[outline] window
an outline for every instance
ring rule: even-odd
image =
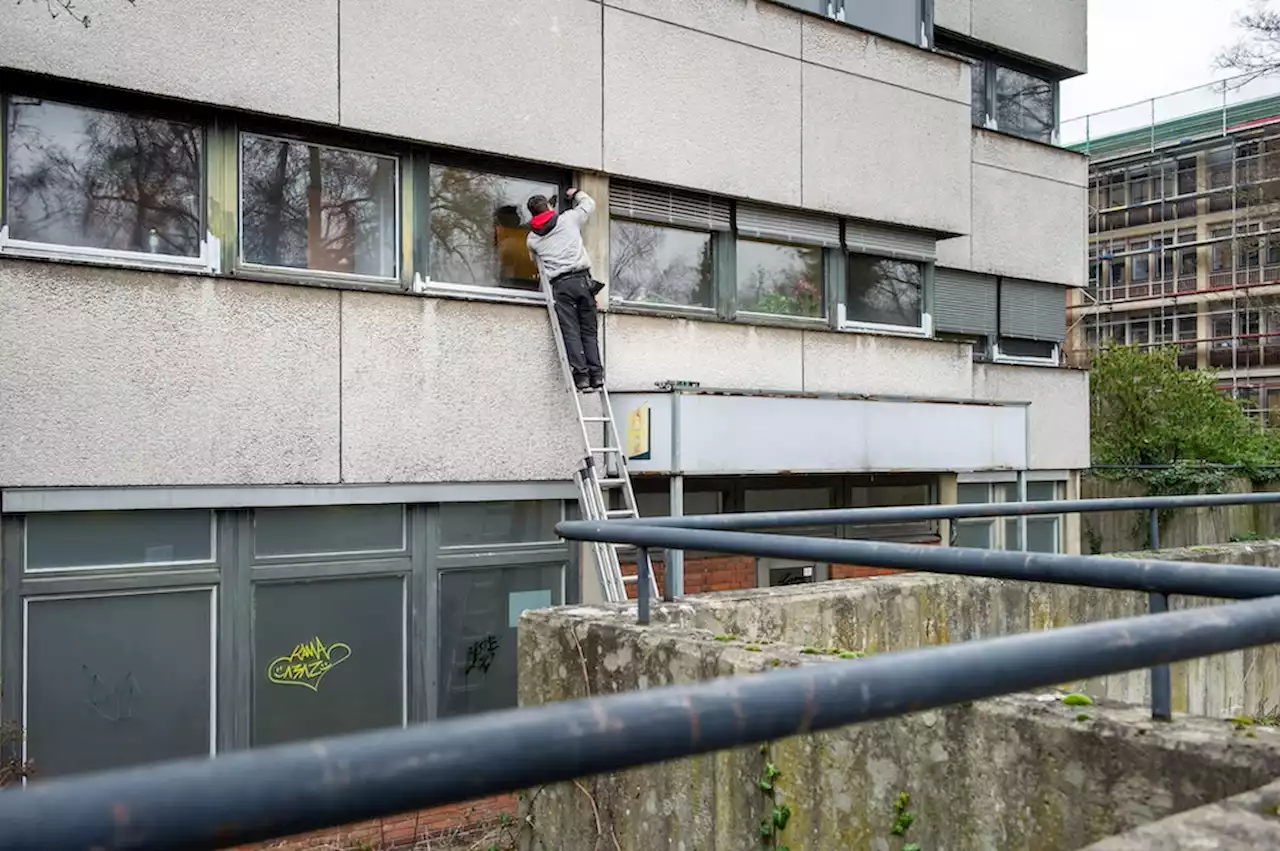
[[[926,31],[925,7],[921,0],[838,0],[773,0],[780,4],[796,8],[916,45],[929,46],[930,36]]]
[[[431,282],[486,287],[502,287],[535,290],[540,287],[539,272],[529,253],[526,242],[531,218],[526,202],[532,195],[558,198],[559,187],[551,182],[508,176],[449,165],[431,164],[429,172],[429,274]]]
[[[996,359],[1000,361],[1030,361],[1045,362],[1055,364],[1059,361],[1059,346],[1055,342],[1009,337],[1000,337],[997,344]]]
[[[563,519],[562,503],[555,501],[508,501],[504,502],[453,503],[442,505],[440,511],[440,531],[442,547],[527,543],[559,542],[553,527]]]
[[[611,223],[611,300],[678,306],[713,307],[715,270],[711,233],[615,219]]]
[[[1029,68],[1014,68],[1012,62],[994,54],[978,55],[968,46],[946,45],[946,53],[970,61],[972,86],[972,122],[974,126],[983,127],[1050,144],[1054,143],[1057,131],[1057,104],[1058,82]],[[1103,179],[1111,186],[1103,191],[1108,195],[1104,205],[1112,207],[1124,205],[1125,175],[1121,173]]]
[[[346,555],[401,552],[406,548],[404,505],[350,505],[256,509],[253,514],[255,555],[260,558],[308,555]]]
[[[403,577],[391,576],[294,582],[268,582],[256,584],[253,591],[253,652],[252,745],[262,746],[402,725],[406,719],[406,612]]]
[[[241,135],[240,162],[241,259],[246,264],[386,279],[398,279],[398,161],[392,157],[245,133]]]
[[[737,300],[738,310],[770,314],[807,317],[821,317],[824,312],[822,293],[823,269],[823,249],[816,246],[790,245],[739,238],[736,242]]]
[[[9,97],[4,141],[7,170],[7,225],[9,239],[75,249],[101,257],[123,252],[146,255],[166,263],[199,260],[204,249],[204,136],[199,124],[92,108],[36,98]]]
[[[923,321],[924,265],[916,262],[855,254],[849,254],[847,263],[846,318],[851,322],[912,328],[922,327]]]
[[[1196,192],[1197,165],[1194,156],[1177,160],[1177,194],[1182,195],[1188,195]]]
[[[959,519],[953,522],[953,546],[989,549],[1023,550],[1019,533],[1020,518],[1016,517]],[[1026,517],[1027,541],[1026,551],[1053,553],[1062,551],[1061,530],[1062,515],[1036,515]],[[962,504],[979,504],[1005,502],[1018,502],[1018,485],[1012,482],[991,483],[962,483],[958,485],[957,503]],[[1028,502],[1060,500],[1065,489],[1064,483],[1049,481],[1031,481],[1026,484]]]
[[[1146,254],[1136,254],[1131,259],[1132,265],[1131,282],[1145,282],[1149,280],[1150,276],[1150,255]],[[1144,251],[1149,247],[1146,240],[1132,243],[1130,247],[1131,251]]]
[[[1184,249],[1178,252],[1179,260],[1179,274],[1181,277],[1194,278],[1197,273],[1197,249]]]
[[[213,562],[214,557],[213,514],[206,510],[156,510],[152,511],[109,511],[30,514],[25,521],[26,571],[31,572],[46,570],[200,564]]]

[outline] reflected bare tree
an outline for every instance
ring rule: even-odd
[[[674,229],[615,219],[611,224],[611,297],[618,300],[685,305],[712,305],[714,261],[709,234]]]
[[[95,110],[34,99],[14,98],[10,105],[8,135],[9,151],[10,229],[13,237],[64,244],[189,256],[198,256],[201,236],[202,135],[199,128],[184,123]]]
[[[538,286],[538,271],[528,252],[526,241],[529,230],[528,198],[537,193],[554,199],[558,190],[554,185],[451,166],[433,166],[430,171],[430,206],[429,227],[431,276],[434,280],[486,286],[496,285],[529,288]]]
[[[856,275],[856,287],[851,288],[850,298],[857,306],[851,306],[852,319],[888,324],[911,326],[919,324],[921,318],[923,281],[921,268],[918,264],[901,261],[868,258]]]

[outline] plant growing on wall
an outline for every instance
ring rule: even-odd
[[[0,788],[20,784],[24,778],[32,776],[34,768],[31,762],[22,759],[21,755],[24,735],[21,727],[16,722],[0,722]]]

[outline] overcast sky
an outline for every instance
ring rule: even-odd
[[[1237,39],[1232,23],[1235,13],[1249,9],[1250,0],[1088,0],[1088,74],[1063,83],[1061,116],[1064,120],[1200,85],[1227,74],[1212,67],[1213,59],[1219,50]]]

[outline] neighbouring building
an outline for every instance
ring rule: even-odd
[[[606,367],[644,514],[1071,498],[1088,463],[1087,374],[1063,364],[1068,292],[1085,284],[1086,157],[1058,144],[1058,81],[1085,72],[1085,2],[1000,0],[705,0],[380,0],[83,2],[88,28],[35,4],[0,4],[3,199],[0,229],[0,467],[3,715],[26,726],[25,752],[45,777],[442,718],[515,704],[515,624],[521,611],[599,595],[592,559],[556,538],[554,524],[577,510],[573,473],[584,450],[525,243],[528,196],[582,187],[599,203],[586,235],[601,293]],[[1077,550],[1075,520],[1050,518],[817,530],[818,534],[1043,551]],[[859,575],[865,568],[686,554],[685,593]]]
[[[1238,78],[1067,122],[1064,135],[1071,147],[1090,154],[1088,287],[1075,291],[1070,314],[1072,362],[1083,366],[1100,347],[1121,343],[1145,347],[1176,345],[1182,366],[1217,371],[1220,388],[1240,400],[1246,410],[1268,426],[1280,425],[1280,81]]]

